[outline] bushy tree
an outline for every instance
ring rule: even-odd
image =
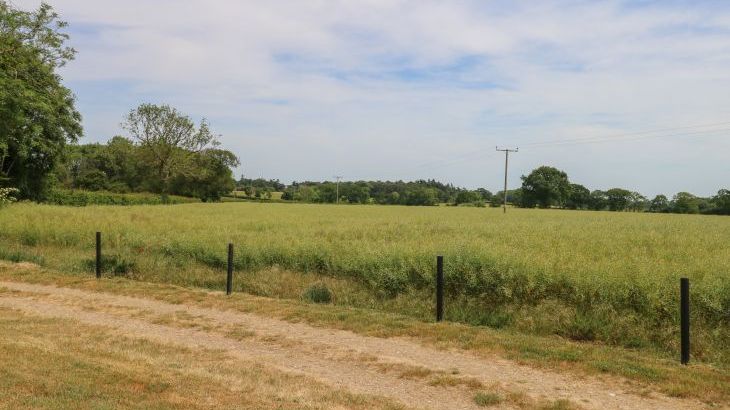
[[[507,203],[517,206],[523,206],[523,197],[522,188],[507,191]],[[489,206],[495,207],[499,207],[503,205],[504,201],[504,191],[499,191],[493,195],[492,200]]]
[[[433,188],[419,186],[409,189],[406,193],[406,198],[405,205],[413,205],[430,206],[439,204],[439,199],[437,195],[437,191]]]
[[[606,191],[607,203],[609,211],[622,211],[626,210],[629,206],[631,202],[632,192],[628,190],[620,188],[613,188]]]
[[[657,195],[650,201],[648,210],[651,212],[659,213],[670,212],[670,206],[668,198],[662,194]]]
[[[74,105],[74,97],[71,91],[62,85],[57,69],[74,58],[75,50],[67,46],[68,35],[62,31],[67,27],[50,6],[44,3],[36,11],[26,12],[13,7],[12,3],[0,0],[0,184],[16,186],[21,197],[38,200],[44,197],[53,181],[50,177],[56,162],[67,144],[74,141],[82,134],[81,117]]]
[[[643,211],[646,207],[648,202],[646,197],[641,194],[637,192],[632,192],[629,196],[629,200],[628,207],[631,211],[638,212]]]
[[[155,171],[160,185],[157,189],[162,193],[168,193],[170,181],[174,176],[190,173],[194,167],[190,162],[195,160],[194,156],[202,151],[220,145],[210,130],[207,122],[204,118],[197,127],[191,118],[181,113],[176,109],[167,105],[142,104],[136,108],[130,111],[122,125],[142,149],[145,161],[151,165]]]
[[[474,203],[482,199],[482,197],[479,193],[475,191],[465,190],[460,190],[456,195],[454,201],[455,205],[463,204]]]
[[[231,169],[239,164],[237,157],[229,151],[211,148],[192,155],[188,166],[190,172],[180,173],[174,176],[171,182],[170,193],[199,198],[204,201],[218,201],[222,196],[230,193],[235,187]]]
[[[676,213],[687,214],[695,214],[699,213],[699,198],[692,194],[687,192],[679,192],[674,196],[672,200],[671,205],[672,212]]]
[[[568,196],[566,201],[565,206],[570,209],[584,209],[589,207],[590,203],[591,196],[591,192],[587,188],[582,185],[578,184],[570,184],[570,188]]]
[[[595,190],[591,192],[589,199],[589,208],[596,211],[601,210],[605,210],[608,206],[608,194],[604,191],[599,190]]]
[[[340,184],[340,193],[341,199],[344,198],[347,202],[355,204],[359,203],[362,204],[367,203],[370,198],[370,188],[367,182],[359,181],[361,182],[346,182]]]
[[[570,191],[570,183],[566,173],[553,167],[546,166],[542,166],[532,171],[528,176],[522,176],[522,203],[527,207],[532,207],[536,205],[542,208],[546,208],[557,205],[562,207],[568,198]]]
[[[726,215],[730,215],[730,190],[726,189],[722,189],[718,191],[717,195],[712,198],[712,201],[714,206],[713,213],[721,214]]]
[[[492,192],[484,188],[478,188],[476,191],[480,196],[483,201],[488,202],[492,200],[493,194]]]

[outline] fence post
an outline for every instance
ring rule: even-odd
[[[443,320],[443,287],[444,283],[443,270],[443,256],[439,255],[437,257],[436,287],[436,321],[439,322]]]
[[[689,278],[680,278],[680,300],[681,308],[680,306],[681,320],[681,364],[686,365],[690,359],[690,317],[689,294]]]
[[[232,293],[232,287],[233,265],[233,244],[229,242],[228,247],[227,273],[226,294],[229,295]]]
[[[96,278],[101,278],[101,256],[102,258],[101,251],[101,232],[96,231],[96,263],[95,268]]]

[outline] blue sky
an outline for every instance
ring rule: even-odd
[[[334,174],[350,179],[401,179],[434,178],[463,186],[500,189],[504,159],[494,151],[495,145],[522,147],[511,159],[510,186],[519,186],[519,176],[544,163],[565,170],[572,180],[597,190],[620,186],[650,195],[688,191],[707,196],[730,183],[730,3],[722,1],[557,2],[473,1],[300,1],[296,0],[246,1],[141,0],[107,1],[58,0],[50,2],[70,25],[71,43],[78,51],[77,59],[63,69],[64,82],[76,93],[85,128],[84,141],[104,141],[122,131],[119,125],[125,113],[142,102],[169,103],[196,119],[207,117],[225,147],[237,153],[243,164],[236,175],[273,177],[283,181],[331,179]],[[592,143],[544,144],[540,142],[585,139]],[[22,8],[37,7],[37,1],[14,0]]]

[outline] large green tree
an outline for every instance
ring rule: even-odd
[[[668,198],[664,194],[659,194],[654,197],[650,202],[648,210],[652,212],[658,213],[669,212],[670,206]]]
[[[522,196],[523,205],[527,207],[532,207],[536,205],[542,208],[547,208],[554,205],[563,206],[568,198],[571,187],[566,173],[553,167],[546,166],[542,166],[532,171],[528,176],[522,176]]]
[[[626,210],[630,206],[632,198],[632,192],[628,190],[620,188],[613,188],[606,191],[607,200],[607,204],[610,211],[622,211]]]
[[[713,197],[714,212],[719,214],[730,215],[730,190],[726,189],[722,189],[718,191],[717,195]]]
[[[130,111],[122,125],[129,133],[132,138],[138,142],[145,155],[145,159],[154,169],[160,186],[151,188],[162,193],[169,193],[171,181],[173,177],[182,175],[193,176],[189,173],[194,170],[195,155],[220,144],[210,130],[207,122],[204,118],[197,127],[191,118],[181,113],[176,109],[168,105],[143,104]]]
[[[605,210],[608,205],[608,196],[606,192],[601,190],[595,190],[591,192],[589,199],[589,203],[588,205],[590,209],[598,211],[601,210]]]
[[[671,204],[672,212],[676,213],[689,214],[695,214],[699,213],[700,198],[699,198],[692,194],[687,192],[678,192],[673,198]]]
[[[44,3],[37,10],[29,12],[18,9],[8,2],[0,0],[0,184],[9,185],[19,188],[21,198],[42,199],[52,181],[50,175],[59,156],[68,142],[75,141],[82,134],[81,117],[74,107],[74,97],[71,91],[62,85],[57,69],[74,58],[75,50],[67,46],[68,35],[63,32],[67,24],[60,20],[52,7]]]
[[[583,209],[587,208],[590,204],[591,194],[590,190],[582,185],[578,184],[570,184],[570,190],[566,201],[565,206],[570,209]]]

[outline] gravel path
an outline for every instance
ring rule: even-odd
[[[136,337],[193,348],[200,347],[223,350],[235,357],[251,360],[282,370],[312,377],[328,384],[354,392],[390,397],[412,407],[440,409],[461,409],[478,408],[473,400],[473,393],[463,387],[433,386],[424,378],[405,378],[395,372],[383,371],[382,365],[424,369],[449,375],[462,380],[478,380],[486,386],[497,386],[503,390],[523,393],[532,400],[568,399],[584,408],[607,409],[682,409],[705,408],[697,401],[672,398],[653,393],[640,396],[626,389],[632,386],[615,381],[599,381],[534,369],[502,359],[485,359],[460,351],[445,351],[423,346],[410,340],[391,338],[387,339],[363,336],[350,332],[287,322],[253,314],[172,304],[155,300],[50,286],[13,282],[0,282],[0,287],[22,292],[0,294],[0,306],[18,309],[33,315],[66,318],[88,324],[102,326],[129,337]],[[204,328],[186,328],[154,322],[159,316],[183,314],[205,324]],[[233,328],[251,334],[242,340],[227,336],[219,330]]]

